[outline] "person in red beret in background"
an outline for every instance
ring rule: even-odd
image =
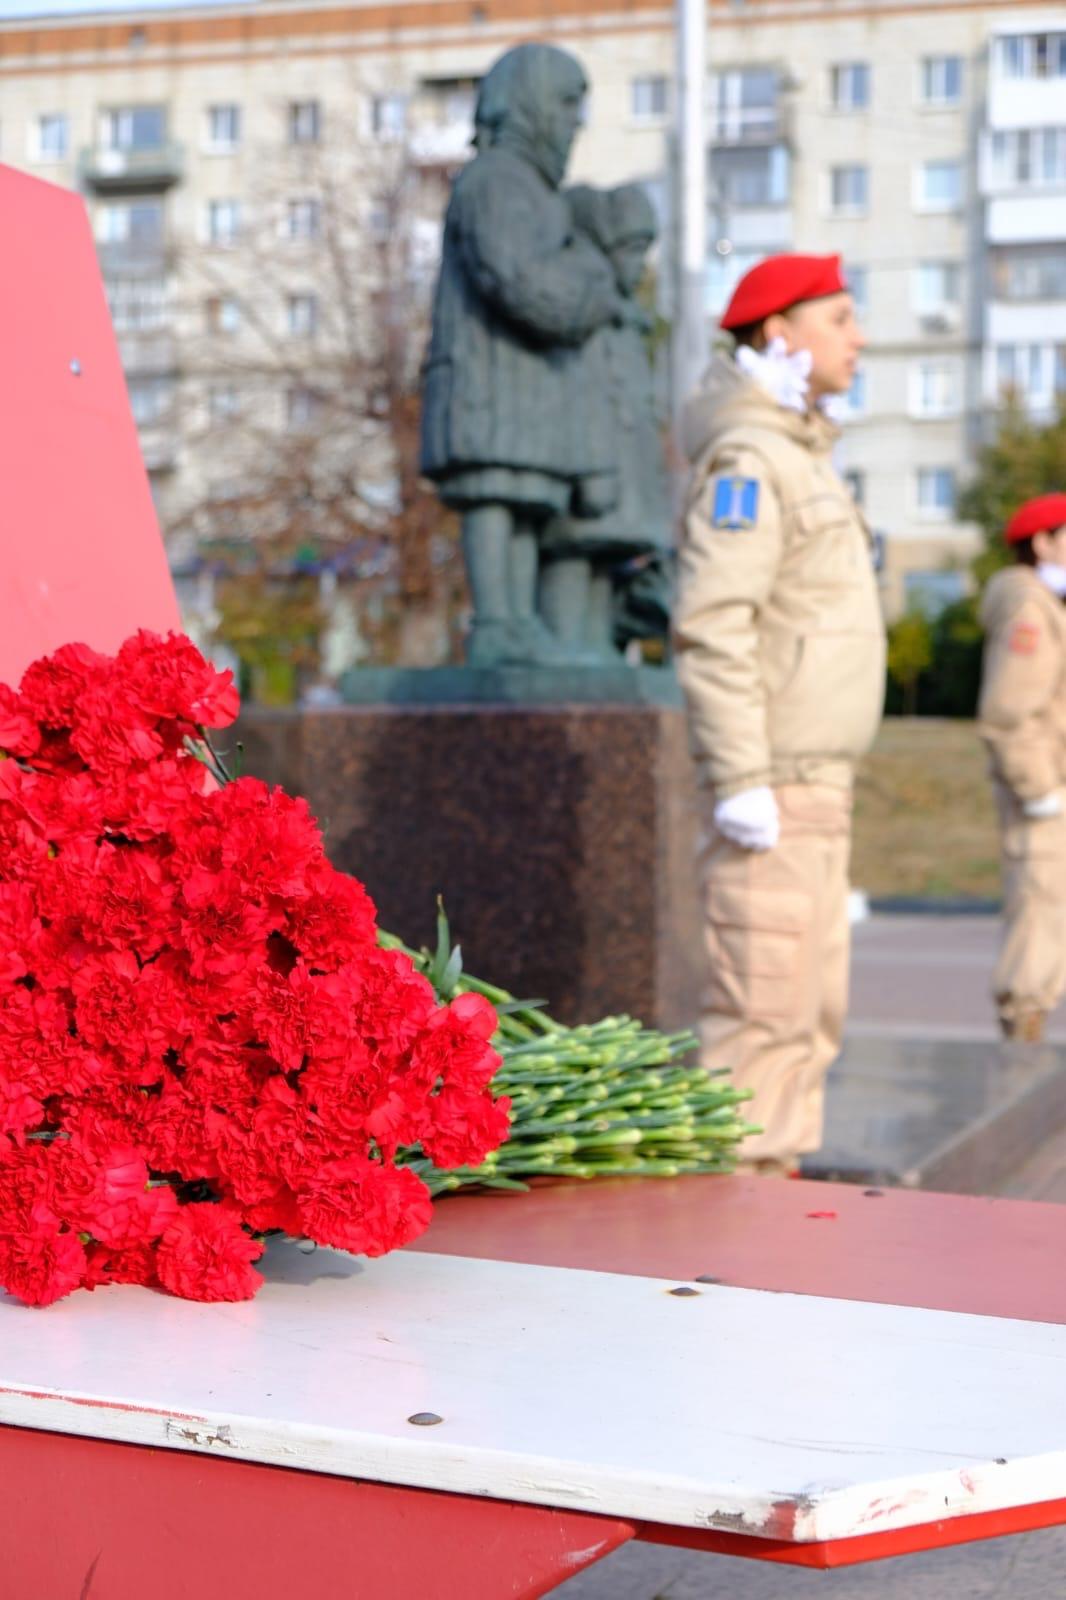
[[[783,255],[764,260],[740,280],[721,322],[730,346],[718,353],[683,422],[684,442],[693,465],[680,548],[674,644],[703,804],[701,862],[709,978],[701,1021],[701,1060],[754,1092],[746,1113],[762,1130],[741,1147],[747,1167],[767,1175],[784,1175],[821,1144],[825,1074],[840,1048],[847,1001],[849,958],[848,871],[853,773],[879,728],[885,685],[885,637],[869,530],[832,462],[834,400],[850,388],[864,341],[838,256]]]
[[[1004,531],[1015,563],[997,574],[988,585],[981,610],[986,633],[978,727],[988,749],[1001,827],[1005,927],[993,988],[1004,1037],[1034,1044],[1043,1038],[1046,1017],[1066,991],[1066,604],[1066,492],[1030,499],[1013,514]]]

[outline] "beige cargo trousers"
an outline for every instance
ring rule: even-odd
[[[713,797],[703,794],[700,864],[709,973],[701,1011],[701,1064],[712,1070],[727,1069],[737,1087],[754,1091],[744,1114],[763,1131],[746,1139],[741,1149],[742,1163],[769,1174],[790,1170],[799,1154],[816,1150],[822,1142],[825,1077],[840,1048],[848,999],[850,936],[848,909],[851,791],[820,785],[795,784],[774,789],[782,822],[779,844],[767,852],[746,851],[725,838],[713,825]]]
[[[1002,1021],[1012,1029],[1029,1016],[1051,1013],[1066,993],[1066,814],[1039,820],[1026,817],[1016,796],[1002,783],[995,784],[1001,831],[1003,896],[1003,934],[993,979],[993,994]]]

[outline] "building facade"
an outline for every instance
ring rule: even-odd
[[[408,0],[395,7],[268,2],[0,22],[0,160],[83,191],[91,214],[149,472],[176,566],[189,565],[198,543],[197,507],[225,498],[246,467],[250,441],[306,435],[323,392],[361,397],[349,420],[363,441],[346,490],[368,505],[389,500],[391,472],[373,374],[359,366],[356,347],[398,321],[414,345],[422,335],[414,311],[384,314],[378,288],[400,273],[418,291],[431,281],[448,182],[468,153],[477,81],[500,51],[526,38],[549,39],[577,53],[593,87],[572,174],[581,182],[646,181],[666,221],[660,280],[669,287],[673,14],[657,0],[578,0],[564,8],[535,0]],[[842,252],[869,332],[869,347],[852,396],[841,461],[872,525],[886,535],[886,600],[894,613],[911,601],[936,606],[962,592],[976,535],[956,517],[956,497],[1008,385],[1044,416],[1066,390],[1066,10],[1060,7],[824,0],[736,0],[710,6],[707,317],[713,323],[739,273],[762,253],[787,248]],[[403,232],[402,270],[386,249]]]

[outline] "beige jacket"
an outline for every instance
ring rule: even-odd
[[[988,585],[982,607],[982,620],[987,632],[979,710],[979,730],[989,750],[993,773],[1021,803],[1046,796],[1066,781],[1066,608],[1029,567],[1018,565],[998,573]]]
[[[729,356],[720,355],[685,418],[685,445],[694,464],[679,555],[679,586],[674,628],[677,668],[689,710],[690,739],[700,778],[722,797],[760,785],[805,782],[850,787],[856,760],[871,746],[879,724],[884,698],[885,638],[868,529],[829,457],[838,432],[821,413],[801,414],[782,407],[741,372]],[[723,477],[756,484],[755,518],[752,526],[725,526]]]

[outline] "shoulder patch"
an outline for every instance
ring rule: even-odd
[[[755,526],[757,519],[759,492],[759,483],[757,479],[737,476],[722,476],[715,480],[711,523],[713,527],[735,531],[749,529]]]
[[[1022,620],[1015,623],[1009,636],[1008,643],[1008,648],[1011,653],[1022,655],[1031,655],[1035,653],[1038,647],[1040,636],[1040,627],[1035,623],[1030,621]]]

